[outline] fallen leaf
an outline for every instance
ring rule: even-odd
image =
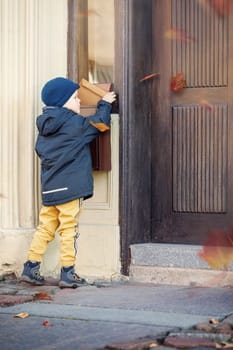
[[[90,124],[96,128],[100,131],[103,132],[110,129],[111,128],[107,125],[103,123],[95,123],[91,121],[90,120]]]
[[[26,312],[22,312],[22,313],[17,314],[12,317],[17,318],[23,318],[23,319],[28,317],[30,315]]]
[[[174,75],[171,79],[170,87],[172,91],[177,92],[181,91],[185,86],[186,88],[186,80],[184,80],[184,73],[180,72],[182,73],[178,73],[175,77]]]
[[[43,321],[42,325],[43,323],[43,326],[47,327],[54,326],[54,324],[53,324],[46,320],[47,321]]]
[[[220,269],[222,268],[226,269],[233,261],[233,228],[231,228],[227,231],[222,231],[222,230],[210,232],[208,236],[207,240],[203,246],[201,251],[198,253],[199,257],[205,261],[209,266],[216,269]]]
[[[214,324],[215,325],[219,323],[219,321],[213,318],[214,319],[210,319],[209,322],[210,324]]]
[[[159,75],[159,73],[153,73],[151,74],[146,76],[139,80],[141,82],[143,82],[144,81],[152,78]]]
[[[52,300],[52,298],[49,294],[42,292],[38,293],[36,293],[33,298],[35,300]]]
[[[217,349],[226,349],[228,348],[233,349],[233,343],[229,342],[231,343],[227,342],[220,342],[222,343],[217,343],[215,344]]]

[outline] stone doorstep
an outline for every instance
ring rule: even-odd
[[[233,265],[229,266],[228,271],[213,270],[197,255],[202,249],[202,245],[168,244],[146,243],[144,244],[135,244],[130,246],[131,255],[130,274],[130,281],[146,283],[163,284],[168,284],[190,286],[190,285],[208,287],[213,286],[224,287],[233,286]]]
[[[149,266],[144,266],[134,265],[130,264],[130,271],[129,280],[132,282],[160,284],[189,286],[208,287],[233,287],[233,271],[223,271],[209,270],[199,269],[181,268],[171,267]]]
[[[205,261],[200,258],[198,254],[203,248],[201,245],[175,244],[155,243],[145,243],[143,244],[134,244],[130,246],[131,258],[131,264],[138,266],[154,266],[171,268],[196,269],[212,270]],[[233,263],[227,269],[233,271]]]

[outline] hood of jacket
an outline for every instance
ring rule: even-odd
[[[48,136],[53,134],[57,132],[63,125],[67,120],[70,114],[74,115],[74,112],[62,107],[45,107],[42,114],[37,118],[36,124],[40,135],[44,136]]]

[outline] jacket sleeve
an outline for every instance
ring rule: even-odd
[[[109,129],[110,122],[111,118],[110,117],[110,113],[112,106],[111,104],[103,100],[100,100],[97,106],[97,110],[95,114],[90,116],[84,117],[83,116],[83,121],[84,135],[86,143],[88,143],[95,139],[97,135],[101,132],[103,132]]]

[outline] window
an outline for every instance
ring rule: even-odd
[[[97,83],[114,82],[114,69],[113,71],[114,63],[114,0],[88,0],[88,68],[88,72],[89,82]]]
[[[80,81],[83,77],[93,83],[112,83],[114,80],[114,39],[115,35],[114,30],[114,0],[68,0],[69,19],[68,38],[68,75],[74,79],[78,79]]]
[[[114,0],[68,0],[68,11],[69,15],[68,32],[68,77],[79,82],[83,77],[92,83],[102,84],[105,83],[112,83],[114,80],[114,39],[115,35],[114,28]],[[107,171],[111,169],[111,158],[110,133],[108,130],[91,143],[91,150],[94,170],[103,170]],[[86,108],[81,106],[81,110]],[[85,115],[87,111],[83,111]]]

